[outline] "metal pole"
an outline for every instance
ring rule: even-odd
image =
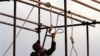
[[[36,5],[23,1],[19,0],[19,2],[32,6],[34,6],[38,8],[40,8],[47,11],[50,11],[53,13],[58,14],[62,16],[64,16],[64,14],[62,14],[59,12],[57,12],[53,10],[51,11],[51,10],[40,6],[40,7]],[[67,15],[66,17],[67,17],[71,19],[75,20],[79,22],[82,22],[82,20],[76,19],[71,17]]]
[[[100,0],[91,0],[93,1],[100,4]]]
[[[92,9],[96,11],[100,12],[100,9],[94,8],[94,7],[84,3],[78,0],[71,0],[74,1],[80,4]]]
[[[16,27],[21,28],[27,30],[34,32],[37,32],[37,30],[35,30],[28,28],[16,25]],[[13,24],[0,21],[1,24],[9,25],[10,26],[15,26]]]
[[[47,28],[46,31],[43,43],[42,48],[43,48],[45,43],[48,30]]]
[[[70,13],[74,15],[82,18],[85,19],[92,21],[93,21],[93,20],[89,18],[78,14],[73,12]],[[64,9],[51,5],[49,6],[52,7],[54,9],[64,12]],[[46,6],[46,3],[35,0],[31,0],[34,2],[39,3],[42,5]],[[67,9],[66,12],[67,13],[68,13]]]
[[[38,24],[40,24],[40,3],[38,3],[39,8],[38,9]],[[38,40],[40,40],[40,26],[42,25],[38,25]],[[40,1],[41,0],[39,0],[39,1]]]
[[[67,16],[66,12],[67,6],[67,0],[64,0],[64,19],[65,31],[65,56],[68,56],[68,49],[66,48],[68,48],[67,35],[67,19],[66,14]]]
[[[87,56],[89,56],[89,30],[88,21],[86,25],[86,29],[87,39]]]
[[[46,25],[39,23],[41,24],[36,23],[38,22],[32,22],[34,21],[27,20],[17,17],[15,18],[18,20],[19,20],[27,22],[32,24],[40,25],[46,27],[51,27]],[[10,15],[3,13],[0,12],[0,15],[6,16],[12,18],[13,20],[14,17]],[[68,16],[66,17],[73,19],[74,19],[79,22],[83,22],[83,21],[75,19],[75,18]],[[94,27],[96,26],[94,25],[90,25]]]
[[[13,56],[16,56],[16,0],[14,0],[14,19],[13,23],[14,21],[13,32],[13,42],[14,40],[13,47]]]
[[[15,18],[18,20],[19,20],[27,22],[33,24],[40,25],[46,27],[51,27],[43,24],[39,24],[36,22],[35,22],[28,20],[17,17]],[[0,11],[0,15],[6,16],[11,18],[12,19],[15,17],[4,13],[1,13]]]

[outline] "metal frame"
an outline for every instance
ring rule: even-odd
[[[62,14],[59,12],[53,10],[51,11],[50,9],[46,9],[49,7],[46,8],[41,6],[35,5],[32,3],[26,2],[21,0],[17,1],[31,6],[35,6],[36,7],[50,12],[61,15],[62,16],[64,16],[64,14]],[[71,12],[72,14],[81,18],[88,20],[93,21],[93,19],[83,16],[73,12]],[[62,12],[64,12],[64,9],[60,8],[56,6],[50,5],[50,7],[52,7],[54,9],[58,10]],[[45,6],[47,4],[39,1],[33,0],[32,0],[33,2],[40,3],[40,5],[44,5]],[[67,17],[74,20],[82,22],[81,21],[81,20],[70,18],[71,17],[67,15],[66,17]],[[68,13],[67,9],[66,12],[67,13]]]
[[[78,0],[71,0],[73,1],[85,6],[94,10],[98,12],[100,12],[100,9],[98,9],[94,7],[84,3]]]
[[[91,0],[93,1],[100,4],[100,1],[96,0]]]
[[[79,17],[84,18],[84,19],[92,21],[92,23],[82,21],[71,17],[67,15],[68,11],[67,10],[67,2],[68,1],[64,0],[64,9],[62,9],[58,7],[51,5],[50,6],[55,9],[60,10],[62,12],[64,12],[64,14],[59,13],[61,12],[54,11],[52,10],[51,12],[51,10],[44,7],[39,6],[42,4],[42,5],[46,5],[46,3],[40,2],[40,0],[39,1],[33,0],[35,2],[39,4],[40,5],[36,5],[20,0],[19,1],[19,2],[29,5],[34,6],[38,8],[38,15],[39,13],[38,19],[38,23],[27,20],[26,20],[16,17],[16,9],[17,3],[16,5],[17,1],[15,0],[14,1],[14,16],[9,15],[2,13],[0,13],[0,15],[7,16],[8,17],[15,18],[13,19],[14,21],[13,20],[14,24],[12,24],[0,21],[0,23],[8,25],[13,26],[14,31],[13,32],[13,42],[14,40],[13,49],[13,56],[16,56],[16,27],[28,30],[36,32],[38,31],[34,30],[27,28],[16,25],[16,19],[23,21],[24,21],[34,24],[38,25],[38,30],[39,30],[38,34],[38,38],[40,41],[40,30],[43,29],[47,29],[46,33],[47,35],[48,28],[51,28],[49,26],[41,24],[40,21],[40,9],[43,9],[50,12],[58,14],[62,16],[64,16],[64,26],[56,26],[52,27],[55,28],[64,27],[65,31],[65,56],[68,56],[68,52],[67,47],[68,49],[67,35],[67,27],[74,26],[86,25],[87,39],[87,56],[89,56],[89,25],[94,24],[100,24],[100,22],[97,22],[92,19],[86,17],[75,13],[73,12],[70,13],[72,14]],[[79,24],[67,25],[67,18],[68,18],[81,22],[81,24]],[[83,5],[99,12],[100,12],[100,10],[91,6],[81,2],[82,1],[72,0]],[[42,26],[41,25],[46,27],[43,28],[39,27]],[[46,35],[45,36],[46,38]]]

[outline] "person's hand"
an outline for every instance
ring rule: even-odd
[[[52,39],[54,39],[56,34],[57,33],[52,33]]]

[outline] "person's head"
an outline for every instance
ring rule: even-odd
[[[39,39],[35,44],[34,43],[32,47],[36,52],[40,53],[42,48],[40,44],[40,43]]]

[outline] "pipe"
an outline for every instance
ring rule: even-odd
[[[88,21],[86,27],[86,28],[87,40],[87,56],[89,56],[89,30]]]
[[[41,19],[40,21],[41,17],[40,18],[41,15],[40,14],[41,10],[40,12],[40,7],[38,9],[38,24],[40,24]],[[40,35],[41,37],[40,33],[40,29],[41,25],[38,25],[38,40],[40,40]],[[38,2],[38,6],[40,6],[40,2],[39,4]],[[41,0],[37,0],[39,1]]]
[[[16,14],[17,6],[17,2],[18,1],[14,0],[14,14],[13,25],[14,23],[13,28],[13,42],[14,40],[13,45],[13,56],[16,56]]]
[[[85,6],[94,10],[98,12],[100,12],[100,9],[95,8],[89,5],[77,0],[71,0],[73,1]]]
[[[87,20],[94,21],[93,19],[80,15],[71,11],[72,12],[69,11],[67,12],[73,15],[77,16],[81,18],[83,18]]]
[[[21,28],[27,30],[34,32],[38,32],[35,30],[24,27],[16,25],[16,27]],[[13,26],[13,24],[8,23],[0,21],[0,23],[11,26]]]
[[[65,40],[65,56],[68,56],[68,43],[67,30],[67,16],[66,18],[67,12],[66,14],[67,6],[67,0],[64,0],[64,26],[65,32],[64,30]]]
[[[59,13],[61,12],[56,12],[56,11],[45,8],[40,6],[40,7],[36,5],[32,4],[31,3],[19,0],[19,2],[32,6],[34,6],[38,8],[40,8],[44,10],[49,11],[53,13],[58,14],[62,16],[64,16],[64,14]],[[67,17],[74,20],[81,22],[83,22],[83,21],[73,18],[69,17],[71,16],[65,16]],[[64,11],[64,10],[63,9],[63,11]]]
[[[36,22],[31,21],[27,20],[17,17],[15,18],[18,20],[19,20],[27,22],[32,24],[41,25],[47,27],[51,27],[46,25],[36,23]],[[6,16],[12,18],[13,20],[13,16],[3,13],[0,12],[0,15]]]
[[[70,12],[74,15],[80,17],[87,20],[93,21],[94,20],[87,17],[83,16],[73,12]],[[51,5],[49,6],[53,8],[61,11],[64,12],[64,9]],[[41,3],[39,4],[46,6],[46,3],[40,2],[41,1],[31,0],[32,1],[37,3]],[[68,11],[65,12],[68,13]]]
[[[17,20],[25,21],[32,24],[41,25],[47,27],[51,27],[46,25],[36,23],[36,22],[31,21],[23,19],[16,17]],[[0,15],[6,16],[12,18],[13,18],[13,16],[3,13],[0,12]],[[68,16],[66,17],[73,19],[74,19],[79,22],[84,22],[82,21],[81,21],[72,17]],[[95,25],[90,25],[93,27],[95,27]]]
[[[93,1],[100,4],[100,0],[91,0]]]
[[[44,48],[45,43],[48,31],[48,29],[46,29],[46,31],[45,36],[43,41],[42,48]]]

